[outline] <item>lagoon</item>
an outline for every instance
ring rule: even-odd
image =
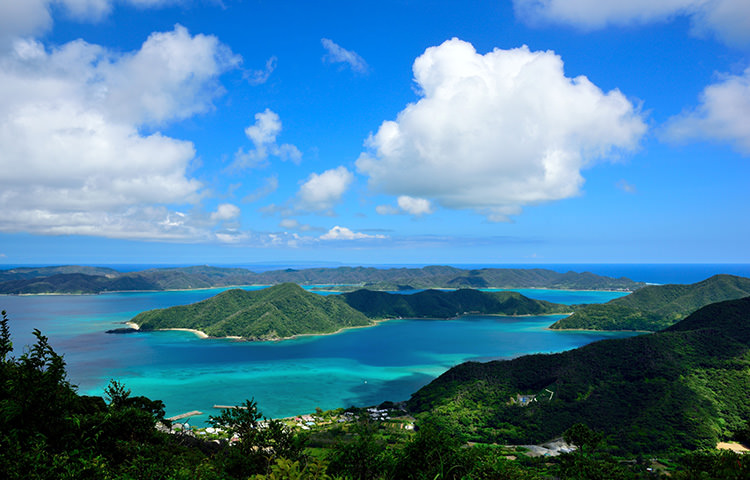
[[[326,409],[377,404],[385,400],[400,401],[452,366],[465,361],[510,358],[529,353],[549,353],[571,349],[600,339],[629,336],[633,333],[551,331],[545,328],[562,316],[513,317],[469,316],[452,320],[392,320],[369,328],[353,329],[334,335],[306,337],[278,342],[240,342],[224,339],[201,339],[190,333],[173,331],[118,335],[103,333],[145,310],[195,302],[219,293],[222,289],[163,292],[130,292],[90,295],[0,296],[0,309],[8,310],[16,355],[22,354],[23,346],[33,342],[32,329],[37,328],[48,337],[55,351],[64,355],[70,380],[83,394],[100,395],[111,379],[120,381],[135,394],[165,401],[168,416],[194,410],[204,411],[204,415],[190,420],[199,425],[219,411],[211,409],[214,404],[237,404],[254,397],[265,416],[281,417],[310,412],[319,407]],[[517,290],[529,297],[563,303],[600,303],[625,294],[618,292],[535,290]]]

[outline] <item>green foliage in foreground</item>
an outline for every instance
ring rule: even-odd
[[[712,305],[697,312],[667,331],[623,339],[601,341],[570,351],[552,355],[529,355],[512,360],[483,363],[469,362],[453,368],[414,394],[408,403],[411,409],[443,418],[467,440],[502,443],[538,443],[557,436],[576,423],[582,422],[602,432],[619,451],[632,453],[689,450],[714,447],[719,440],[733,437],[745,429],[750,415],[750,302],[750,297]],[[518,400],[519,394],[534,399],[524,407]]]
[[[323,296],[309,292],[294,284],[283,284],[260,290],[248,291],[238,289],[226,291],[208,299],[194,304],[144,312],[132,319],[143,331],[166,328],[187,328],[199,330],[216,337],[235,336],[257,340],[273,340],[301,334],[331,333],[349,327],[371,325],[371,321],[365,315],[349,306],[338,296]]]
[[[163,433],[154,427],[163,421],[164,404],[134,395],[119,382],[113,381],[104,393],[107,398],[80,396],[66,378],[64,362],[40,332],[34,331],[37,342],[18,358],[14,358],[6,314],[2,312],[0,323],[0,478],[11,480],[22,479],[248,479],[300,480],[361,479],[425,480],[470,478],[478,480],[603,479],[625,480],[661,478],[658,473],[648,473],[644,461],[624,463],[609,454],[601,442],[601,436],[584,425],[575,425],[564,436],[579,447],[578,451],[555,458],[530,458],[503,447],[480,445],[467,448],[455,430],[437,417],[423,418],[415,435],[382,433],[383,424],[357,424],[347,433],[338,426],[331,428],[341,432],[331,447],[314,459],[303,450],[306,440],[283,426],[279,421],[263,419],[254,401],[247,401],[243,408],[229,409],[210,419],[212,424],[240,437],[237,442],[209,443],[188,435]],[[743,479],[750,473],[750,457],[727,452],[695,452],[676,460],[672,479]]]
[[[629,295],[612,300],[604,304],[580,305],[573,314],[553,324],[550,328],[557,329],[622,330],[633,330],[656,331],[669,327],[700,308],[713,303],[750,296],[750,279],[736,276],[722,274],[713,276],[698,283],[686,285],[678,284],[644,287]]]

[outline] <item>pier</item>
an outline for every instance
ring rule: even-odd
[[[199,411],[192,411],[190,412],[189,412],[174,416],[166,419],[166,420],[171,421],[176,421],[185,418],[203,414],[203,412]]]

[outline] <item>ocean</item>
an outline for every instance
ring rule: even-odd
[[[34,340],[31,332],[35,327],[48,337],[53,348],[65,358],[69,379],[82,394],[100,395],[111,379],[120,381],[135,394],[165,401],[168,416],[198,410],[205,413],[190,420],[195,425],[203,425],[210,415],[219,413],[212,405],[234,405],[253,397],[266,417],[281,417],[312,412],[317,407],[325,409],[378,404],[386,400],[401,401],[452,366],[470,360],[506,359],[529,353],[547,353],[568,350],[600,339],[628,336],[634,333],[575,332],[546,330],[559,316],[519,317],[470,316],[454,320],[392,320],[373,327],[349,330],[335,335],[306,337],[278,342],[240,342],[222,339],[201,339],[188,332],[160,332],[119,335],[105,334],[142,311],[196,302],[214,295],[223,289],[165,292],[128,292],[93,295],[0,296],[0,308],[8,312],[16,357]],[[731,273],[750,276],[749,266],[641,266],[605,273],[653,283],[694,283],[716,273]],[[518,291],[529,297],[567,304],[604,302],[624,294],[616,292],[579,292],[535,289]],[[563,270],[606,272],[614,266],[592,266],[582,270],[566,264]]]

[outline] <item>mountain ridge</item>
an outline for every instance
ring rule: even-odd
[[[623,277],[618,279],[587,273],[570,272],[562,273],[546,269],[505,269],[491,268],[468,270],[447,266],[431,266],[420,268],[394,268],[354,267],[287,269],[256,273],[247,269],[203,266],[149,269],[135,272],[119,272],[115,270],[95,267],[66,266],[59,267],[19,268],[0,271],[0,294],[36,294],[47,293],[86,294],[139,290],[155,291],[253,285],[273,285],[283,283],[296,283],[300,285],[332,284],[339,285],[351,285],[351,289],[366,288],[380,290],[471,287],[476,288],[543,288],[581,290],[614,290],[633,291],[646,285]]]

